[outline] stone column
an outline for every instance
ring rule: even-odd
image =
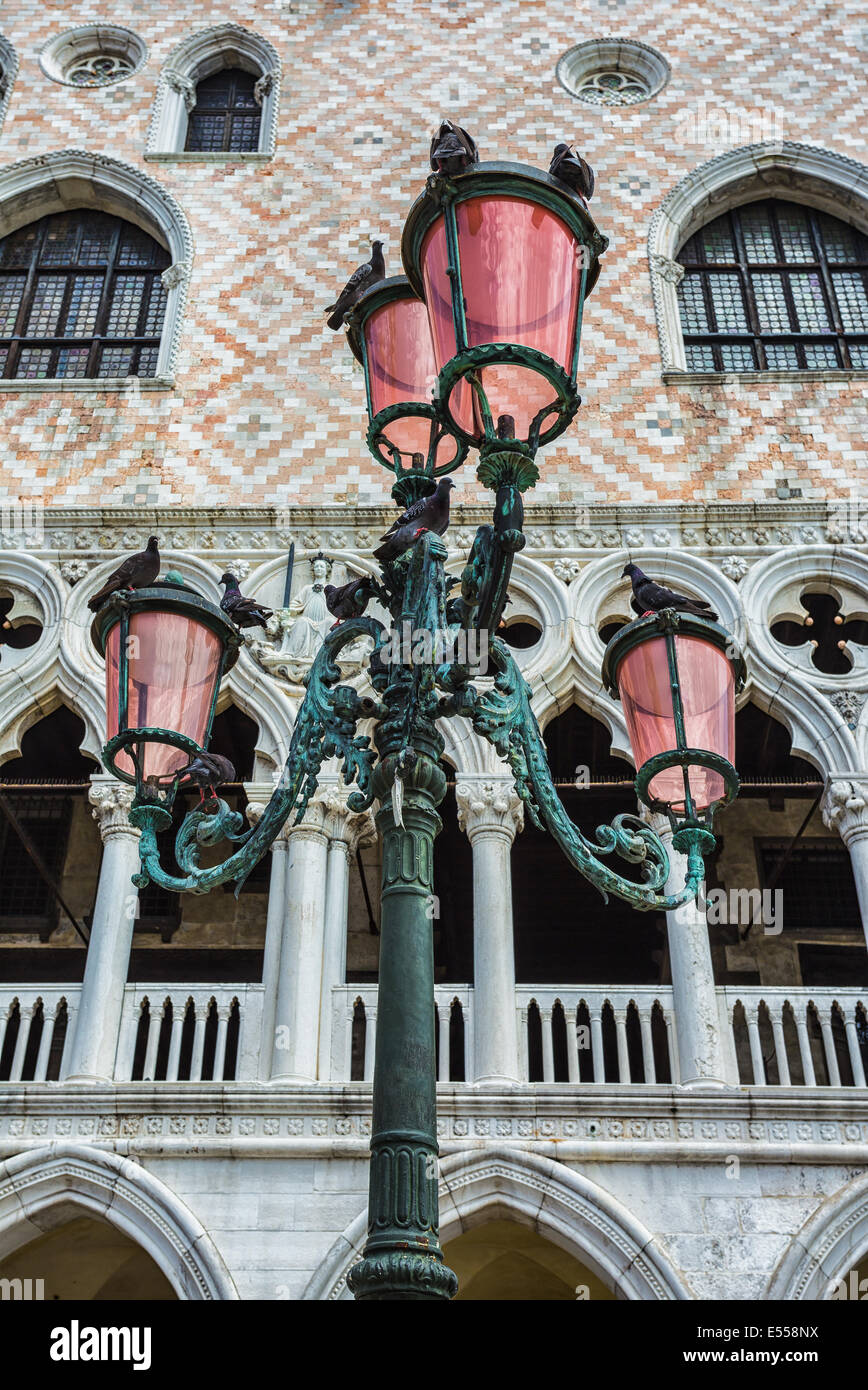
[[[675,1022],[681,1086],[732,1084],[727,1064],[728,1052],[722,1030],[718,1006],[705,910],[694,901],[666,914],[672,981]],[[664,816],[654,815],[650,820],[666,847],[670,862],[670,873],[666,891],[674,894],[683,888],[686,874],[686,857],[672,850],[672,829]]]
[[[473,1032],[474,1038],[473,1076],[476,1083],[499,1084],[519,1081],[510,854],[512,843],[523,822],[523,807],[510,777],[462,775],[456,789],[459,823],[470,839],[473,854],[474,950]]]
[[[333,988],[346,982],[347,922],[350,860],[358,845],[376,837],[377,831],[373,815],[370,811],[359,814],[348,811],[347,798],[356,789],[335,781],[322,790],[322,803],[326,813],[323,828],[328,840],[325,897],[325,914],[319,1026],[318,1072],[319,1080],[332,1080],[331,1036],[333,1019]]]
[[[275,1016],[271,1079],[307,1083],[316,1081],[319,1046],[319,1018],[322,984],[328,841],[324,828],[326,810],[318,797],[308,805],[303,821],[288,828],[288,854],[284,932],[282,938]]]
[[[131,945],[138,906],[138,891],[130,879],[140,869],[138,844],[141,833],[129,823],[128,816],[135,790],[106,774],[93,775],[88,795],[94,818],[98,821],[104,846],[83,981],[68,1064],[63,1080],[88,1082],[113,1080]]]
[[[259,1077],[266,1082],[271,1076],[276,1039],[275,1024],[281,955],[286,917],[286,894],[289,828],[285,826],[272,844],[263,965],[263,998],[260,1032]],[[244,786],[248,798],[247,815],[252,826],[258,823],[273,790],[271,783],[249,783]]]
[[[838,831],[848,850],[858,897],[863,928],[868,943],[868,778],[855,774],[846,774],[846,778],[828,778],[822,802],[822,815],[825,827]]]

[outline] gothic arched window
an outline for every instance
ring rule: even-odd
[[[43,217],[0,240],[0,375],[14,379],[146,377],[155,376],[167,297],[160,275],[170,262],[169,252],[137,226],[109,214],[85,209]]]
[[[212,152],[251,152],[259,150],[261,107],[256,91],[257,77],[241,69],[227,67],[196,83],[196,103],[189,114],[185,149],[189,151]]]
[[[677,289],[688,371],[806,370],[868,368],[868,239],[850,225],[813,208],[771,198],[733,208],[692,234],[676,258],[686,271]]]

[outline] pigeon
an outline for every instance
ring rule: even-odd
[[[400,515],[381,539],[383,543],[373,554],[381,561],[392,561],[408,549],[425,530],[433,531],[442,536],[449,526],[450,492],[455,485],[449,477],[439,482],[434,493],[419,499]]]
[[[714,621],[718,621],[718,615],[705,600],[686,597],[658,584],[643,573],[637,565],[630,563],[625,566],[621,578],[629,577],[632,583],[633,593],[632,608],[641,616],[646,613],[670,609],[690,613]]]
[[[340,621],[361,615],[373,594],[372,581],[368,575],[350,581],[339,587],[329,584],[325,585],[324,590],[326,605],[330,613]]]
[[[549,174],[568,186],[585,201],[591,198],[595,185],[594,172],[586,161],[574,151],[569,144],[562,142],[555,146],[552,160],[549,167]]]
[[[464,172],[479,161],[479,157],[476,143],[468,133],[450,120],[446,119],[441,124],[431,140],[430,151],[430,166],[437,174],[456,175]]]
[[[328,307],[325,312],[330,315],[327,321],[328,327],[336,331],[344,324],[346,314],[353,306],[363,292],[384,278],[385,274],[385,265],[382,250],[383,243],[379,240],[372,242],[372,254],[370,260],[356,269],[334,304]]]
[[[214,799],[214,789],[221,784],[235,781],[236,774],[234,766],[228,758],[219,754],[202,751],[191,758],[189,763],[175,774],[176,785],[186,782],[200,789],[200,801],[204,804],[206,790],[210,793],[209,800]]]
[[[157,579],[161,564],[157,537],[151,536],[148,541],[146,549],[127,558],[110,577],[106,583],[88,602],[88,608],[95,613],[111,595],[120,590],[130,590],[148,587]]]
[[[236,576],[229,572],[222,574],[220,583],[225,586],[225,593],[220,604],[221,610],[240,628],[246,628],[258,625],[265,627],[268,619],[272,617],[272,610],[241,594]]]

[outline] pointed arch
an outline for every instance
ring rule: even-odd
[[[111,1222],[150,1254],[181,1300],[238,1300],[238,1292],[221,1255],[199,1220],[172,1190],[133,1160],[87,1145],[69,1142],[28,1150],[0,1163],[0,1258],[32,1241],[63,1219],[85,1212]]]
[[[172,261],[162,276],[168,294],[155,378],[170,377],[175,366],[193,253],[193,240],[187,218],[172,194],[138,168],[107,156],[76,149],[70,149],[42,155],[0,168],[0,238],[46,215],[83,208],[95,208],[117,216],[140,227],[168,250]]]
[[[443,1160],[440,1170],[440,1232],[442,1245],[474,1226],[496,1219],[510,1219],[526,1225],[581,1260],[623,1300],[686,1300],[694,1297],[656,1238],[625,1206],[594,1182],[558,1161],[507,1145],[487,1145],[482,1149],[451,1154]],[[302,1294],[303,1300],[347,1300],[346,1273],[361,1256],[366,1237],[367,1215],[362,1211],[339,1237]]]
[[[234,154],[231,158],[266,159],[274,155],[282,61],[273,45],[250,29],[236,23],[228,22],[200,30],[188,36],[172,50],[160,75],[147,142],[145,157],[153,159],[183,157],[187,131],[187,118],[195,103],[197,83],[224,68],[238,68],[256,75],[256,99],[261,107],[259,150],[246,154]]]
[[[763,1297],[768,1300],[822,1301],[829,1298],[838,1282],[868,1253],[868,1177],[861,1177],[838,1190],[826,1199],[795,1235],[781,1257]]]
[[[728,151],[698,166],[676,184],[652,217],[649,229],[648,251],[652,289],[663,371],[687,371],[686,361],[676,289],[684,273],[675,256],[694,230],[737,205],[775,196],[807,204],[847,221],[868,235],[868,166],[832,150],[786,141],[751,144]]]

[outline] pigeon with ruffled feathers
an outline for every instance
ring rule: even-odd
[[[324,311],[331,316],[327,320],[328,327],[336,332],[344,324],[346,315],[358,300],[362,293],[385,277],[385,267],[381,241],[377,240],[372,243],[372,254],[370,260],[356,269],[335,302]]]
[[[622,578],[630,578],[633,590],[631,606],[640,617],[649,612],[658,612],[668,609],[689,613],[714,621],[718,621],[718,615],[704,599],[692,599],[660,585],[651,579],[636,564],[628,563],[622,573]]]
[[[548,171],[550,175],[565,184],[585,201],[591,198],[595,185],[595,175],[590,165],[565,142],[560,142],[555,146],[553,156]]]
[[[259,626],[265,627],[272,614],[272,610],[241,594],[237,578],[229,571],[222,575],[220,582],[226,589],[220,604],[221,610],[240,628]]]
[[[447,118],[442,122],[432,138],[430,148],[430,166],[437,173],[451,176],[463,173],[479,161],[478,149],[475,142],[468,132]]]
[[[146,549],[129,557],[117,568],[104,585],[88,602],[88,608],[95,613],[111,595],[117,591],[147,588],[158,578],[161,563],[157,537],[151,536],[148,541]]]

